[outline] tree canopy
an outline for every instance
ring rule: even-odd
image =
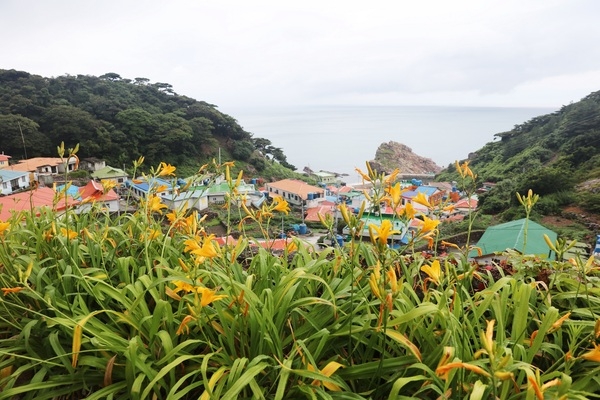
[[[69,75],[47,78],[21,71],[0,69],[0,150],[13,156],[14,160],[28,156],[51,156],[53,149],[62,142],[71,147],[80,143],[80,157],[98,157],[118,166],[144,155],[148,164],[156,164],[161,161],[181,165],[197,165],[216,157],[220,151],[242,161],[252,160],[254,166],[265,166],[264,162],[256,159],[266,159],[265,147],[273,148],[272,158],[287,168],[294,170],[294,166],[288,164],[281,150],[270,146],[270,141],[256,138],[242,128],[234,118],[219,111],[215,105],[176,94],[171,84],[160,82],[151,83],[149,79],[141,77],[127,79],[112,71],[98,77],[87,75]]]

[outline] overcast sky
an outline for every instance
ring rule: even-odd
[[[0,0],[0,68],[21,70],[48,77],[70,74],[96,75],[113,72],[130,79],[138,77],[171,84],[175,92],[218,105],[222,110],[245,105],[439,105],[560,107],[600,89],[600,0],[488,0],[290,1],[166,1],[88,0],[66,1]]]

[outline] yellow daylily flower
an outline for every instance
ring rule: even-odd
[[[274,211],[277,211],[285,213],[287,215],[290,210],[290,208],[288,202],[281,197],[275,197],[274,200],[275,204],[273,208]]]
[[[334,361],[330,361],[322,370],[318,372],[327,377],[331,377],[339,368],[345,367],[339,363]],[[341,391],[342,389],[336,384],[331,382],[315,379],[312,383],[313,386],[320,386],[321,384],[331,391]],[[316,369],[310,364],[306,367],[309,371],[313,371]]]
[[[387,272],[386,275],[387,275],[391,290],[393,294],[397,293],[398,289],[398,282],[396,274],[396,271],[392,268],[390,267]]]
[[[66,237],[69,239],[73,239],[77,238],[78,234],[78,233],[72,230],[64,228],[60,228],[61,235]]]
[[[342,218],[346,224],[350,224],[350,215],[347,206],[344,204],[340,204],[339,203],[338,208],[342,216]]]
[[[423,265],[420,269],[422,271],[429,276],[428,280],[429,279],[439,285],[441,276],[441,268],[439,260],[435,259],[431,264],[432,265],[427,264]]]
[[[421,233],[426,233],[434,231],[436,229],[440,222],[440,220],[436,220],[423,216],[423,223],[421,227]]]
[[[179,280],[174,280],[173,283],[175,286],[175,290],[174,288],[173,293],[178,294],[176,293],[182,292],[189,293],[195,290],[195,286],[187,282]]]
[[[412,199],[412,202],[423,205],[424,206],[430,209],[433,208],[433,207],[428,200],[424,193],[420,192]]]
[[[379,244],[386,245],[389,237],[397,233],[401,232],[393,229],[393,225],[391,221],[386,219],[382,221],[380,227],[375,224],[369,224],[369,231],[371,235],[371,239],[373,243],[379,242]]]
[[[158,168],[158,176],[169,176],[174,175],[174,173],[176,169],[177,168],[173,166],[164,162],[161,162]]]
[[[369,285],[371,289],[372,292],[376,297],[381,299],[381,292],[379,286],[380,276],[380,271],[381,267],[378,263],[377,265],[373,267],[373,271],[370,276],[369,279]]]
[[[386,177],[385,178],[385,183],[389,184],[393,183],[396,179],[400,171],[397,167],[391,174]]]
[[[156,229],[150,229],[148,233],[147,239],[151,241],[152,240],[156,239],[160,236],[162,232],[160,230]],[[144,239],[143,237],[142,240]]]
[[[365,181],[371,182],[372,181],[371,177],[370,177],[361,170],[359,168],[355,168],[355,170],[362,178]],[[368,163],[367,164],[368,166]]]
[[[222,299],[227,298],[227,295],[216,295],[216,290],[211,289],[207,288],[198,288],[201,293],[200,306],[204,307],[215,301],[217,301]]]
[[[481,337],[481,341],[484,349],[487,351],[488,355],[491,355],[493,352],[493,335],[495,320],[490,320],[492,321],[485,321],[487,322],[487,326],[485,334],[484,335],[482,331]]]
[[[0,235],[3,235],[5,231],[9,230],[7,229],[12,225],[8,222],[0,222]]]
[[[197,256],[202,257],[209,258],[213,258],[219,255],[219,249],[218,244],[213,244],[213,240],[215,236],[211,234],[211,235],[205,238],[201,247],[199,246],[191,251],[191,253]],[[187,245],[187,240],[186,243]]]
[[[155,195],[151,195],[148,200],[148,210],[151,212],[157,212],[162,214],[162,209],[164,209],[169,208],[164,204],[162,203],[160,198],[159,197]]]
[[[103,192],[106,193],[112,189],[117,186],[117,182],[114,180],[109,179],[105,179],[101,181],[101,183],[103,187]]]
[[[400,217],[404,217],[408,220],[413,220],[416,214],[416,211],[411,203],[407,203],[400,213],[399,214]]]
[[[590,361],[600,362],[600,345],[596,344],[594,344],[594,349],[587,352],[580,356],[584,359]]]
[[[404,191],[401,187],[400,183],[399,182],[394,185],[390,187],[386,188],[386,192],[387,192],[391,201],[393,207],[396,207],[401,204],[402,197],[401,196]]]

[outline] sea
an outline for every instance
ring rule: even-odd
[[[306,166],[314,171],[326,171],[342,174],[346,183],[360,182],[356,168],[366,171],[365,163],[375,158],[377,148],[383,143],[394,141],[409,146],[416,155],[432,159],[437,165],[444,168],[458,160],[465,160],[470,153],[495,140],[494,134],[505,132],[535,117],[551,113],[558,109],[548,108],[425,106],[302,106],[268,107],[248,106],[220,110],[235,119],[248,132],[257,137],[269,139],[274,147],[280,147],[288,160],[300,173]]]

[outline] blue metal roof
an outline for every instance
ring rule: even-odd
[[[8,181],[19,178],[23,176],[27,176],[29,172],[14,171],[10,170],[6,170],[0,169],[0,178],[5,181]]]
[[[423,193],[428,196],[430,196],[434,194],[438,189],[436,187],[428,186],[418,186],[415,191],[418,193]]]
[[[125,185],[134,187],[137,189],[146,193],[148,193],[150,188],[151,187],[155,188],[161,186],[166,186],[167,190],[172,190],[173,186],[171,182],[158,178],[150,178],[152,179],[142,181],[138,183],[131,181],[127,181]]]

